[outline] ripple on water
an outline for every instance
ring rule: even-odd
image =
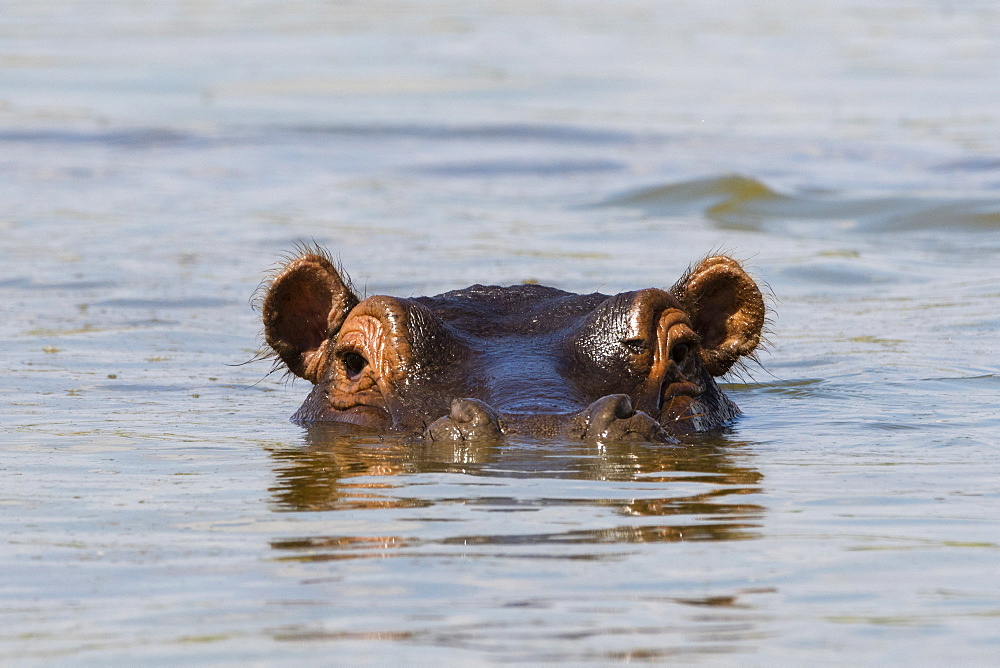
[[[649,216],[681,216],[699,214],[726,230],[780,231],[791,221],[828,225],[872,233],[903,231],[948,229],[967,232],[1000,229],[1000,198],[954,198],[922,196],[859,198],[827,193],[781,194],[756,178],[735,174],[727,174],[639,189],[610,198],[597,205],[604,207],[619,207],[638,210]]]

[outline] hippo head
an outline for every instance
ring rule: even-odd
[[[724,256],[709,257],[688,272],[668,291],[652,288],[613,295],[579,295],[540,285],[474,286],[431,297],[399,298],[379,295],[361,299],[324,252],[309,251],[287,263],[266,287],[262,307],[266,343],[291,372],[314,383],[314,388],[292,419],[303,422],[330,421],[381,433],[404,433],[432,440],[497,439],[508,433],[601,440],[639,440],[672,442],[677,435],[716,428],[739,413],[737,407],[722,393],[714,380],[758,348],[766,312],[760,289],[735,260]]]

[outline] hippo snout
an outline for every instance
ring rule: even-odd
[[[632,441],[671,443],[677,442],[654,418],[644,412],[633,410],[631,399],[626,394],[615,394],[600,398],[585,409],[575,414],[529,415],[501,415],[486,403],[476,399],[464,398],[453,400],[449,414],[431,423],[424,432],[424,439],[437,442],[452,442],[482,440],[498,440],[505,434],[546,434],[567,436],[591,442]]]

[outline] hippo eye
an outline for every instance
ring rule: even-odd
[[[690,349],[689,343],[678,343],[671,349],[670,356],[673,361],[677,364],[680,365],[687,359]]]
[[[622,345],[632,353],[635,354],[642,354],[647,348],[645,340],[640,338],[623,341]]]
[[[348,352],[342,355],[342,361],[345,369],[350,377],[353,378],[360,374],[363,369],[367,366],[368,362],[363,356],[355,352]]]

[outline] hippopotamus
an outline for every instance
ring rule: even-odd
[[[477,285],[428,297],[359,296],[347,276],[322,249],[309,248],[288,260],[263,286],[261,308],[266,346],[287,370],[315,385],[292,419],[302,423],[331,422],[378,434],[402,434],[432,441],[500,440],[509,435],[556,437],[599,442],[628,440],[674,443],[685,434],[717,429],[739,414],[739,409],[720,389],[715,379],[756,354],[767,314],[761,290],[737,260],[721,255],[708,257],[688,269],[670,289],[649,288],[615,294],[577,294],[535,284],[496,286]]]

